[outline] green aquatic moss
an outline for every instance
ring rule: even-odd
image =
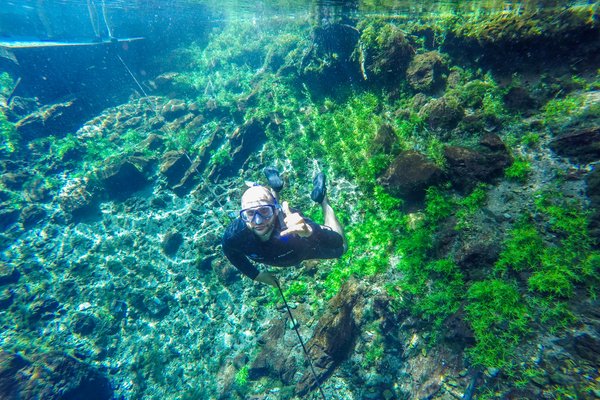
[[[470,219],[485,203],[487,200],[487,186],[484,184],[479,184],[469,195],[457,201],[459,207],[455,214],[457,219],[456,229],[466,229],[471,226]]]
[[[310,148],[305,152],[316,156],[321,155],[332,168],[338,173],[349,178],[356,179],[360,184],[371,186],[378,174],[386,165],[387,157],[383,155],[373,157],[369,152],[370,146],[374,139],[381,122],[381,118],[378,114],[380,99],[373,93],[366,92],[361,94],[356,94],[340,105],[325,101],[326,112],[313,114],[310,124],[306,129],[304,136],[309,139],[314,139],[306,143]],[[294,148],[296,152],[303,149]]]
[[[3,111],[0,108],[0,137],[1,141],[0,146],[0,153],[9,154],[16,152],[19,148],[19,137],[13,123],[9,122]]]
[[[247,385],[249,377],[249,367],[246,365],[240,369],[236,374],[234,379],[237,386],[243,387]]]
[[[532,170],[531,163],[523,158],[516,158],[513,162],[509,167],[505,169],[505,176],[509,179],[521,183],[526,183]]]
[[[354,212],[362,216],[359,222],[346,226],[345,233],[348,243],[348,252],[333,264],[323,284],[327,299],[334,296],[338,292],[340,287],[352,276],[371,276],[385,271],[390,265],[389,255],[398,239],[399,228],[404,224],[400,211],[391,209],[382,210],[374,200],[369,202],[363,201]]]
[[[518,272],[531,270],[537,268],[541,260],[541,251],[545,245],[542,237],[535,226],[533,224],[525,222],[519,224],[509,233],[508,238],[504,245],[505,248],[495,266],[496,272],[504,273],[513,270]]]
[[[584,103],[584,100],[582,96],[574,94],[561,99],[553,99],[547,102],[543,109],[543,113],[544,123],[548,125],[562,121],[566,118],[576,115],[581,110]]]
[[[6,72],[2,72],[1,74],[0,72],[0,96],[6,97],[10,95],[10,93],[13,89],[14,85],[14,82],[11,76]]]
[[[489,368],[497,368],[503,370],[510,370],[516,367],[514,359],[516,349],[525,335],[530,331],[529,323],[531,318],[526,305],[515,283],[498,279],[491,279],[474,283],[467,291],[467,305],[465,306],[466,318],[474,332],[476,343],[472,348],[468,349],[467,353],[473,364]]]

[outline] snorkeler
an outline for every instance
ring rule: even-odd
[[[264,171],[271,188],[255,185],[246,190],[241,199],[241,210],[238,218],[229,225],[223,236],[223,251],[230,262],[244,274],[253,280],[278,287],[277,278],[270,272],[258,270],[252,261],[279,267],[294,266],[306,259],[328,259],[341,257],[348,249],[342,227],[327,199],[326,193],[325,174],[319,173],[313,180],[312,200],[320,204],[324,215],[324,225],[320,225],[305,217],[299,212],[290,208],[285,200],[280,206],[278,196],[284,185],[277,170],[268,166]]]

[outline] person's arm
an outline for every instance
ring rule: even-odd
[[[224,235],[222,243],[223,251],[228,260],[241,272],[252,280],[271,285],[272,286],[277,287],[277,280],[274,275],[267,272],[260,272],[256,267],[246,256],[246,255],[239,251],[234,238],[235,236],[232,231],[228,229]]]
[[[272,274],[268,272],[261,271],[254,280],[263,283],[268,284],[274,287],[278,287],[279,285],[277,278]]]
[[[259,271],[252,262],[250,262],[246,256],[238,252],[233,251],[224,245],[223,248],[226,256],[232,264],[246,276],[255,281],[270,285],[274,287],[278,287],[278,282],[275,276],[269,272]]]
[[[241,272],[248,277],[254,281],[260,272],[252,262],[242,253],[234,249],[233,247],[226,238],[223,242],[223,251],[228,260]]]

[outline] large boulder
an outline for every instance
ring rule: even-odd
[[[215,179],[237,175],[239,169],[243,167],[250,155],[259,150],[264,144],[266,140],[266,134],[263,124],[258,120],[254,118],[242,125],[238,127],[232,134],[229,139],[230,151],[227,162],[222,162],[215,160],[214,168],[210,173],[211,178]]]
[[[397,154],[400,148],[400,142],[392,126],[388,124],[384,124],[379,127],[375,137],[370,145],[369,152],[371,155],[384,154]]]
[[[408,67],[406,74],[407,79],[411,87],[418,91],[429,92],[440,88],[444,83],[445,74],[447,74],[448,70],[446,63],[441,54],[435,51],[419,54],[414,57]]]
[[[21,138],[28,141],[38,138],[74,131],[81,122],[81,108],[74,99],[63,102],[45,106],[38,110],[26,116],[17,122],[15,126]]]
[[[166,178],[168,186],[172,187],[178,184],[185,175],[192,164],[190,157],[185,152],[172,150],[165,153],[163,156],[159,169],[161,174]]]
[[[385,172],[379,179],[379,183],[392,195],[410,202],[415,201],[421,201],[424,197],[427,188],[440,183],[443,177],[443,172],[437,165],[427,159],[423,154],[413,151],[406,151],[398,155]]]
[[[566,157],[577,163],[589,163],[600,160],[600,126],[590,126],[573,129],[553,139],[549,146],[555,153],[561,156]]]
[[[311,370],[307,370],[296,386],[296,393],[303,398],[311,390],[315,389],[319,383],[327,379],[338,365],[347,358],[354,345],[358,332],[364,306],[364,298],[362,294],[365,288],[356,280],[349,280],[329,303],[325,314],[319,319],[312,338],[307,342],[306,347],[313,363],[316,379]]]
[[[415,51],[403,33],[396,25],[387,23],[380,20],[369,20],[358,25],[361,32],[360,42],[356,51],[357,52],[364,80],[373,80],[388,85],[393,82],[394,84],[404,77],[405,72],[413,56]]]
[[[513,160],[505,145],[496,134],[487,134],[480,141],[478,148],[471,148],[456,146],[448,146],[444,149],[444,153],[447,163],[447,173],[450,180],[455,188],[466,193],[471,191],[479,182],[490,182],[495,178],[502,175],[505,168],[511,165]]]
[[[99,172],[99,176],[109,197],[116,199],[122,199],[145,187],[149,181],[147,174],[150,161],[141,157],[130,157],[106,166]]]
[[[435,131],[449,131],[455,128],[463,118],[465,113],[463,108],[460,104],[457,99],[442,97],[440,98],[433,99],[423,106],[419,112],[420,117],[424,118],[429,128]]]
[[[94,216],[99,213],[98,204],[98,197],[96,191],[88,178],[75,178],[68,181],[62,188],[59,193],[58,198],[59,205],[65,216],[68,221],[75,221],[88,216]]]
[[[114,397],[110,382],[104,375],[90,366],[72,357],[56,352],[38,355],[29,360],[24,358],[17,354],[0,351],[0,398],[7,399],[45,399],[49,400],[70,399],[81,399],[96,400],[113,399]]]

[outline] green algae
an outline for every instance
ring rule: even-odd
[[[423,210],[409,215],[403,209],[403,201],[388,194],[376,181],[398,150],[418,149],[444,167],[443,148],[448,138],[441,139],[426,123],[427,116],[410,107],[416,94],[400,84],[391,96],[386,90],[340,90],[325,96],[303,82],[302,71],[318,74],[325,70],[314,65],[302,66],[302,58],[310,46],[306,27],[294,27],[273,37],[247,24],[216,32],[208,46],[193,46],[186,50],[192,61],[192,72],[182,72],[177,81],[190,90],[185,92],[205,110],[203,114],[213,126],[226,115],[238,122],[255,118],[264,122],[269,140],[260,162],[281,162],[285,167],[290,184],[285,188],[285,197],[308,207],[306,189],[316,161],[331,176],[332,202],[345,226],[351,250],[340,260],[322,262],[314,276],[299,275],[286,289],[286,295],[298,301],[306,299],[317,311],[321,306],[319,297],[332,298],[350,277],[381,277],[393,267],[405,276],[400,280],[388,283],[389,293],[399,306],[429,325],[427,335],[432,344],[443,339],[446,319],[463,309],[477,343],[467,352],[474,365],[511,371],[515,369],[516,350],[532,331],[537,318],[556,332],[575,324],[568,302],[582,286],[594,293],[600,258],[590,247],[585,214],[575,206],[541,196],[535,209],[548,224],[548,228],[527,218],[510,230],[491,279],[469,282],[452,258],[435,254],[435,239],[449,221],[456,217],[456,231],[471,231],[481,220],[476,218],[488,200],[489,186],[480,185],[471,193],[461,197],[445,186],[429,188]],[[489,122],[510,127],[514,117],[503,103],[504,90],[491,73],[460,69],[461,82],[447,87],[444,95],[455,105],[481,115],[485,122],[461,121],[450,139],[461,144],[479,135]],[[134,153],[144,135],[132,129],[114,140],[105,139],[83,144],[71,135],[51,143],[51,156],[61,161],[80,147],[90,170],[104,159]],[[361,25],[363,53],[367,74],[386,82],[387,66],[376,57],[400,42],[406,54],[413,38],[388,21],[382,20]],[[519,35],[537,39],[540,29],[513,16],[486,19],[481,26],[467,24],[462,32],[454,28],[461,37],[485,43],[519,40]],[[542,111],[546,125],[561,124],[565,117],[581,118],[584,102],[578,93],[548,101]],[[135,360],[142,371],[135,381],[166,384],[157,366],[170,362],[165,350],[157,350]],[[196,140],[194,131],[178,130],[167,137],[168,148],[194,152],[205,144]],[[379,126],[389,124],[399,142],[392,152],[374,146]],[[526,183],[532,167],[523,160],[517,160],[505,173],[518,184]],[[370,366],[380,360],[384,351],[379,338],[366,350],[365,361]],[[211,164],[221,166],[230,162],[228,146],[212,150]],[[250,384],[246,365],[234,377],[238,387]],[[540,144],[540,132],[531,132],[522,142],[532,148]],[[162,271],[145,266],[136,271],[144,277],[159,278]],[[317,221],[321,211],[312,207],[306,214]],[[447,34],[437,25],[434,30],[438,42]],[[336,191],[337,183],[352,182],[350,189]],[[503,33],[508,22],[518,25]],[[519,280],[519,273],[529,274],[524,282]],[[40,285],[34,295],[49,289]],[[580,81],[576,90],[588,90]],[[262,165],[252,158],[250,166]],[[524,372],[528,380],[536,374]],[[248,173],[260,177],[260,170]],[[220,214],[223,226],[228,219]],[[159,342],[147,346],[160,348]],[[43,339],[30,342],[38,345]]]

